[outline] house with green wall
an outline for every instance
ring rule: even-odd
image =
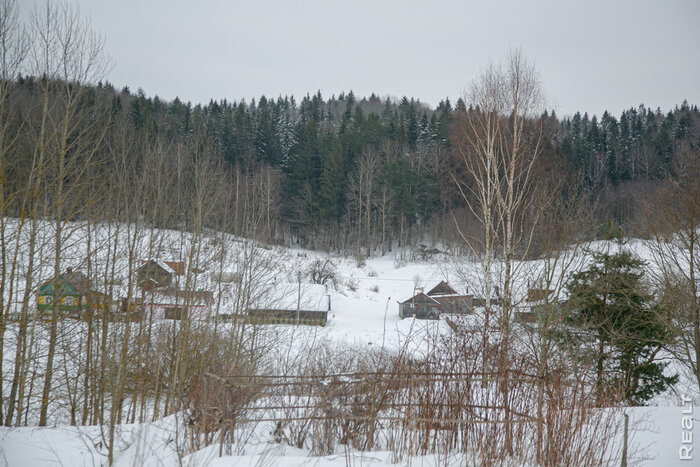
[[[59,275],[57,279],[52,279],[46,282],[39,288],[37,296],[37,309],[41,312],[50,312],[54,310],[56,305],[54,300],[58,301],[58,311],[73,317],[79,317],[87,310],[89,306],[94,309],[104,309],[108,304],[107,296],[99,292],[91,290],[91,284],[85,275],[81,273],[68,268],[64,274]]]

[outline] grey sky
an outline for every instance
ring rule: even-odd
[[[113,66],[107,78],[118,87],[143,88],[147,95],[205,103],[212,99],[236,100],[294,94],[296,98],[320,90],[325,97],[352,89],[357,97],[371,94],[415,97],[434,106],[445,96],[455,101],[481,68],[504,57],[509,47],[521,47],[539,71],[549,102],[561,116],[578,111],[601,114],[606,108],[615,114],[626,108],[642,104],[667,110],[685,100],[700,105],[700,0],[574,1],[515,1],[314,0],[288,1],[256,0],[78,0],[81,12],[91,18],[93,27],[104,35]],[[35,0],[20,0],[20,6],[27,11]]]

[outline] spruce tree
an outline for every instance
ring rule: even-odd
[[[671,336],[660,316],[659,308],[655,305],[642,280],[645,263],[625,250],[614,254],[604,253],[593,253],[593,259],[587,269],[572,276],[568,284],[569,298],[566,304],[572,325],[579,329],[574,339],[579,345],[578,354],[591,359],[596,368],[595,381],[596,392],[599,405],[611,400],[636,405],[641,405],[677,381],[677,375],[669,376],[663,375],[666,364],[657,361],[658,352]],[[596,346],[589,346],[591,337],[596,340]]]

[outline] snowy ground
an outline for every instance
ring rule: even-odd
[[[58,427],[54,428],[0,428],[0,465],[29,467],[64,466],[91,466],[104,464],[106,460],[100,441],[99,427]],[[308,450],[297,449],[286,445],[263,442],[249,442],[242,451],[219,457],[217,445],[183,457],[182,465],[189,466],[338,466],[368,466],[394,464],[400,465],[427,466],[464,465],[470,460],[458,455],[444,456],[434,455],[398,460],[389,451],[361,452],[350,449],[336,455],[310,458]],[[692,460],[681,460],[679,454],[683,438],[682,419],[690,409],[688,405],[671,407],[647,407],[625,409],[630,415],[629,465],[654,466],[700,466],[700,408],[692,406],[694,423],[692,434],[693,443],[684,444],[692,448]],[[122,426],[121,440],[124,448],[115,459],[115,466],[178,466],[177,445],[173,416],[151,424]]]
[[[447,256],[438,256],[431,261],[409,262],[397,259],[397,252],[379,258],[369,259],[359,267],[353,258],[333,258],[338,268],[338,282],[324,293],[330,294],[331,308],[326,326],[306,329],[318,341],[340,342],[365,347],[409,348],[418,354],[424,350],[427,335],[450,331],[444,320],[428,321],[398,318],[398,303],[411,297],[419,286],[427,290],[446,278],[460,293],[468,286],[472,294],[479,291],[457,279],[477,275],[477,265],[471,265],[459,275],[447,265]],[[693,386],[686,376],[678,386],[676,393],[669,393],[655,400],[656,407],[629,408],[631,433],[630,452],[637,465],[700,465],[700,409],[695,391],[694,407],[684,404],[680,397]],[[0,428],[0,465],[19,466],[47,466],[51,465],[84,466],[104,464],[106,460],[99,427],[77,427],[59,426],[50,428]],[[363,452],[348,450],[341,454],[323,457],[310,457],[309,452],[278,444],[271,444],[261,436],[259,442],[250,442],[231,455],[220,458],[216,446],[183,457],[183,465],[239,466],[258,465],[312,465],[317,466],[382,465],[388,464],[437,466],[442,465],[464,465],[468,458],[431,456],[396,460],[390,452]],[[121,466],[142,465],[165,466],[178,465],[178,434],[173,427],[177,425],[171,416],[150,424],[121,426],[121,448],[115,463]],[[695,444],[687,443],[694,460],[684,461],[678,458],[684,435],[682,411],[691,409],[693,422],[692,437]],[[292,249],[285,252],[298,269],[317,258],[326,258],[321,253]],[[534,262],[525,266],[527,270],[523,277],[534,278],[540,265]],[[640,242],[631,245],[643,259],[650,259],[650,254]],[[288,269],[279,272],[279,276],[294,277]],[[287,293],[294,293],[293,283],[288,281]],[[605,243],[597,243],[594,248],[608,248]],[[521,290],[527,288],[523,279]]]

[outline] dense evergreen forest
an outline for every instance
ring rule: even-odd
[[[207,153],[211,180],[220,190],[207,202],[211,215],[203,224],[245,235],[253,232],[264,240],[313,248],[370,255],[391,250],[395,245],[455,243],[455,223],[469,223],[469,214],[453,180],[456,163],[453,148],[460,115],[476,111],[459,100],[454,104],[446,98],[434,109],[414,98],[356,97],[352,91],[328,98],[310,94],[298,101],[293,97],[261,98],[245,102],[212,101],[205,105],[193,105],[176,99],[170,103],[124,87],[120,92],[107,82],[92,87],[82,87],[68,139],[90,130],[99,141],[89,167],[64,178],[66,183],[80,182],[71,198],[76,203],[75,216],[87,215],[87,205],[91,212],[119,214],[120,207],[108,176],[98,176],[100,183],[86,182],[88,174],[124,172],[125,163],[134,171],[130,179],[148,176],[141,182],[156,191],[158,182],[167,193],[149,194],[151,214],[139,213],[162,226],[187,226],[193,214],[189,204],[197,175],[191,154]],[[637,227],[638,200],[648,196],[663,181],[683,175],[688,157],[697,157],[700,134],[700,111],[686,102],[667,113],[642,106],[624,111],[618,118],[606,112],[601,117],[577,114],[563,119],[547,111],[540,117],[546,136],[537,178],[567,180],[559,196],[582,195],[595,209],[595,224],[611,218],[632,231]],[[13,167],[16,183],[21,186],[31,174],[33,139],[39,130],[31,112],[40,115],[44,97],[58,100],[71,88],[37,78],[21,76],[8,86],[3,117],[16,136],[11,150],[18,163]],[[17,197],[10,210],[21,216],[22,205]],[[127,158],[118,163],[116,155]],[[39,90],[53,88],[48,94]],[[6,184],[7,194],[14,190]]]

